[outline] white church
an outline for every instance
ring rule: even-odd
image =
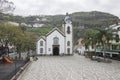
[[[38,55],[68,55],[73,54],[73,31],[72,22],[68,14],[66,14],[66,16],[64,20],[64,24],[62,26],[62,30],[60,30],[56,27],[54,28],[48,33],[44,36],[41,36],[37,42],[36,47],[37,56]]]

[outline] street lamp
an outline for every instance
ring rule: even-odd
[[[90,44],[89,49],[90,47],[89,51],[91,51],[92,47],[92,38],[90,36],[89,41],[90,39]]]
[[[105,52],[107,40],[105,35],[104,34],[102,38],[103,44],[103,51],[104,49],[103,54],[104,59],[105,57]]]

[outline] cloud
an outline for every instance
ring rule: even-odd
[[[118,4],[120,4],[120,0],[10,0],[13,1],[16,6],[16,8],[14,12],[14,14],[23,15],[25,16],[30,15],[48,15],[61,14],[65,14],[66,12],[73,13],[71,12],[87,11],[91,11],[95,10],[104,12],[108,12],[112,14],[116,15],[120,17],[119,10],[120,5]]]

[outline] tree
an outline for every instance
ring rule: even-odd
[[[8,12],[9,11],[13,11],[15,8],[14,3],[10,1],[4,0],[0,0],[0,13]]]
[[[12,12],[15,8],[14,3],[10,1],[6,0],[0,0],[0,20],[3,20],[1,21],[6,20],[7,16],[8,15],[3,13],[8,13]]]
[[[20,42],[20,40],[23,36],[22,30],[17,26],[12,25],[7,23],[2,23],[0,24],[0,28],[1,36],[0,34],[1,40],[1,45],[6,46],[4,47],[8,47],[9,44],[11,44],[15,46],[15,42],[16,44],[19,40]]]
[[[101,42],[102,45],[110,43],[108,42],[113,39],[112,34],[113,36],[112,31],[111,29],[104,29],[94,28],[92,29],[87,29],[84,35],[86,45],[90,44],[90,40],[91,42],[92,40],[92,44],[96,45],[97,43],[100,44]],[[91,40],[90,39],[91,37]]]
[[[112,34],[112,30],[108,29],[102,29],[94,28],[92,29],[87,29],[84,35],[84,41],[86,46],[90,46],[88,45],[94,46],[95,51],[97,47],[97,44],[100,44],[101,42],[103,49],[107,49],[106,48],[108,45],[109,41],[113,39]],[[91,53],[89,54],[92,60],[93,53],[89,52]],[[96,54],[97,53],[93,54],[96,55]],[[103,54],[104,54],[104,53],[103,52]]]
[[[98,41],[98,35],[99,31],[95,29],[87,29],[84,34],[84,41],[86,46],[88,47],[90,45],[95,46]]]
[[[103,44],[103,45],[104,50],[107,46],[108,48],[109,41],[113,39],[113,30],[111,29],[96,29],[99,31],[98,38],[98,42]]]
[[[1,46],[0,50],[1,48],[3,52],[4,51],[3,48],[4,47],[8,47],[9,44],[12,44],[17,50],[18,55],[19,53],[19,58],[21,58],[21,53],[22,51],[26,51],[26,47],[27,49],[29,46],[29,50],[35,50],[35,46],[36,42],[35,44],[36,40],[36,36],[33,35],[33,33],[24,31],[23,33],[23,29],[22,31],[21,27],[12,25],[7,23],[0,23],[0,38]],[[6,53],[1,53],[4,54]]]

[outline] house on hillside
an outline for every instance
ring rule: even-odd
[[[72,53],[73,51],[73,38],[72,40],[73,36],[72,22],[69,15],[67,13],[66,16],[64,20],[64,22],[62,28],[64,29],[60,30],[56,27],[54,28],[44,36],[40,36],[39,40],[37,41],[36,48],[37,55],[63,55],[63,54],[65,55],[70,54],[74,54]]]
[[[48,20],[45,18],[41,18],[43,19],[36,18],[33,22],[33,27],[42,27],[46,24],[42,23]]]
[[[77,48],[78,54],[84,55],[85,48],[85,44],[83,42],[83,38],[79,38],[78,41]]]
[[[118,24],[111,25],[109,28],[113,30],[113,38],[115,38],[108,43],[111,43],[111,48],[109,49],[120,49],[120,23],[116,23]]]

